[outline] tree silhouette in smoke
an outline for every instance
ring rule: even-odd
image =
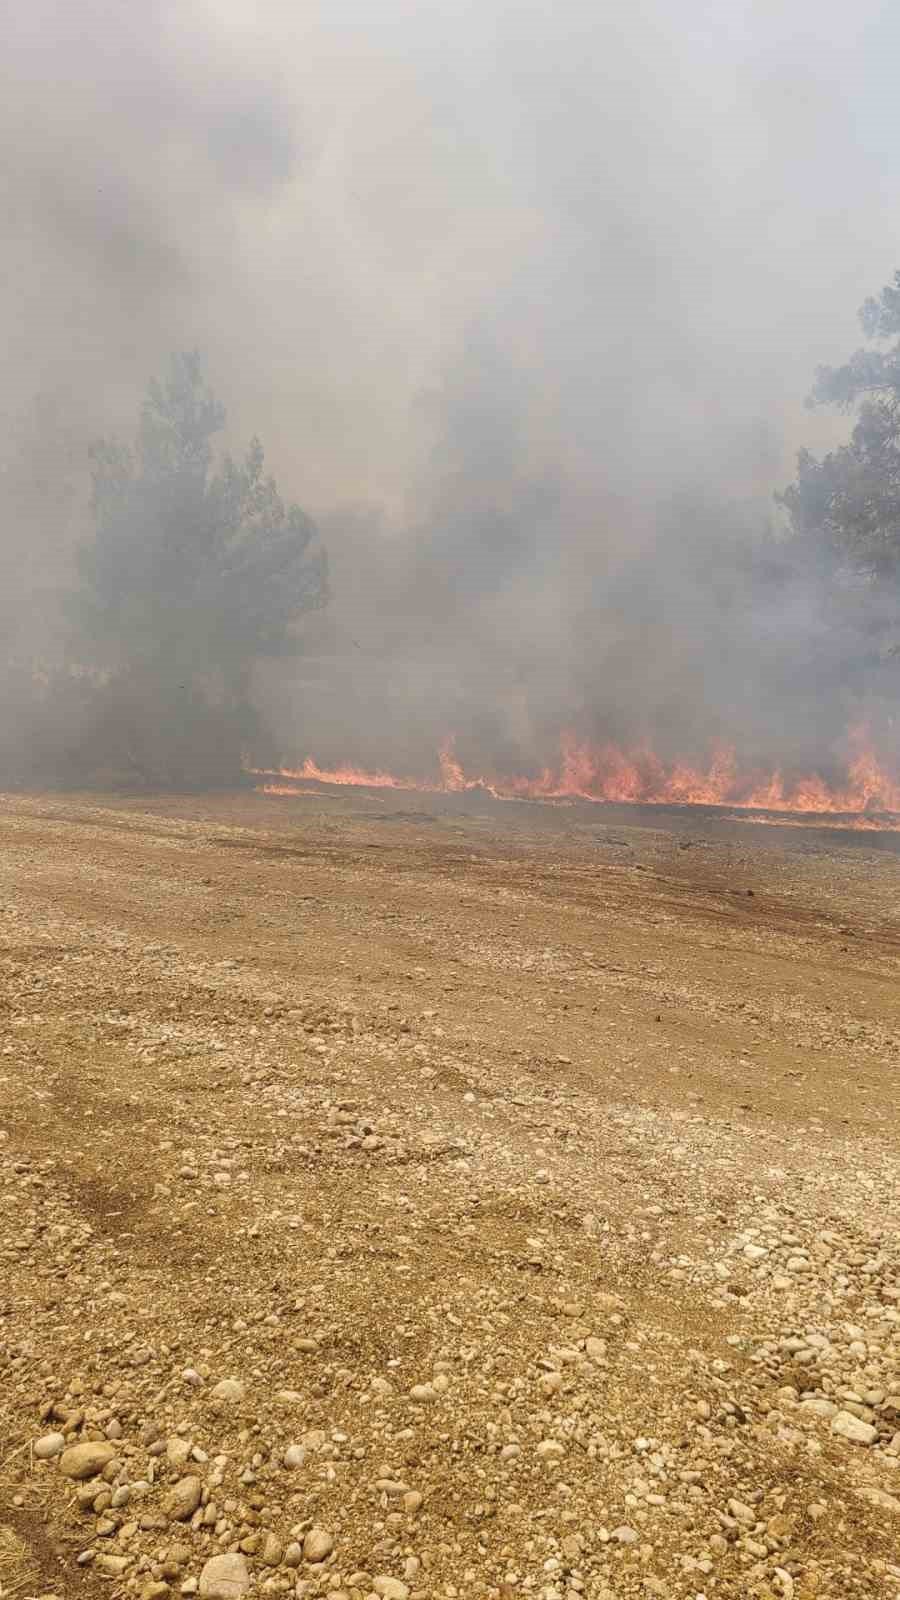
[[[133,447],[108,439],[92,448],[94,536],[78,555],[81,584],[74,608],[86,655],[102,678],[95,718],[81,756],[89,765],[119,763],[146,781],[176,784],[232,781],[239,771],[242,749],[261,736],[251,697],[252,668],[258,658],[299,651],[298,619],[326,600],[326,573],[313,522],[298,506],[284,503],[271,476],[265,475],[263,448],[255,438],[242,461],[214,459],[213,440],[224,424],[226,413],[208,387],[197,354],[183,354],[173,359],[167,379],[149,384]]]
[[[900,585],[900,270],[876,298],[868,298],[859,315],[869,341],[895,341],[887,350],[859,349],[841,368],[820,367],[809,404],[860,407],[850,442],[819,460],[806,450],[798,456],[798,480],[779,498],[789,511],[796,534],[808,541],[824,540],[838,559],[853,569],[885,584]]]

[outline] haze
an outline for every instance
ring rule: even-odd
[[[773,514],[771,493],[791,477],[795,449],[844,436],[845,423],[803,409],[815,365],[842,359],[859,339],[855,310],[900,262],[899,147],[895,84],[900,18],[881,4],[646,4],[344,4],[37,3],[7,16],[0,121],[4,158],[3,404],[8,431],[39,395],[76,437],[129,424],[146,381],[176,349],[200,348],[237,440],[259,432],[281,487],[321,521],[331,561],[334,605],[310,630],[310,655],[333,661],[320,699],[283,670],[259,680],[288,750],[371,760],[386,738],[406,757],[460,721],[499,751],[534,755],[567,720],[624,738],[646,734],[696,745],[733,728],[754,747],[834,743],[849,715],[844,687],[784,697],[820,628],[815,594],[759,583],[735,548]],[[702,579],[711,559],[731,576],[713,595]]]

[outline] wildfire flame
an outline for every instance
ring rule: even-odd
[[[450,738],[439,748],[437,773],[429,779],[400,776],[382,769],[366,770],[348,764],[326,769],[308,757],[299,768],[283,768],[275,772],[255,772],[262,793],[288,795],[319,792],[298,786],[310,784],[453,794],[477,791],[502,799],[722,807],[733,813],[756,813],[740,819],[760,822],[778,820],[758,813],[803,814],[832,819],[831,826],[900,830],[900,782],[884,769],[863,729],[850,736],[854,752],[842,781],[830,784],[819,772],[788,779],[777,769],[764,773],[742,770],[732,747],[716,747],[706,769],[684,762],[664,763],[647,745],[628,750],[611,743],[593,745],[568,732],[561,736],[559,762],[533,775],[500,776],[468,773],[456,755]]]

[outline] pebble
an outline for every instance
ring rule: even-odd
[[[849,1441],[866,1446],[872,1445],[877,1437],[877,1428],[846,1411],[839,1411],[832,1421],[831,1426],[832,1433]]]
[[[410,1398],[415,1402],[421,1404],[427,1404],[435,1400],[437,1396],[434,1387],[430,1384],[418,1384],[413,1386],[410,1392]]]
[[[40,1438],[34,1443],[33,1450],[35,1457],[42,1460],[51,1459],[61,1454],[65,1448],[65,1440],[64,1435],[57,1433],[50,1433]]]
[[[114,1576],[121,1576],[132,1563],[133,1557],[125,1555],[101,1554],[98,1559],[98,1565],[105,1571]]]
[[[191,1475],[179,1480],[171,1489],[165,1499],[163,1506],[164,1513],[172,1520],[185,1521],[189,1519],[200,1504],[202,1492],[202,1485],[199,1477]]]
[[[246,1390],[245,1385],[237,1379],[231,1378],[225,1378],[216,1384],[211,1392],[211,1398],[217,1401],[229,1403],[239,1403],[245,1398]]]
[[[242,1600],[243,1595],[249,1590],[251,1582],[247,1564],[243,1556],[236,1553],[227,1553],[213,1557],[207,1561],[201,1572],[199,1582],[199,1594],[207,1600]]]
[[[302,1445],[294,1443],[288,1446],[283,1455],[283,1465],[289,1469],[295,1469],[301,1467],[306,1459],[306,1450]]]
[[[60,1456],[59,1469],[63,1476],[76,1480],[85,1480],[99,1475],[111,1460],[115,1460],[117,1452],[115,1445],[106,1441],[88,1441],[68,1447]]]
[[[752,1508],[737,1498],[730,1498],[728,1502],[728,1512],[736,1521],[752,1527],[757,1521],[756,1514]]]
[[[381,1600],[408,1600],[409,1590],[407,1584],[390,1576],[381,1575],[375,1577],[373,1585],[374,1594],[381,1596]]]
[[[261,1553],[261,1560],[266,1566],[275,1567],[281,1564],[284,1552],[284,1548],[281,1542],[274,1533],[270,1532],[266,1536]]]
[[[311,1564],[317,1564],[325,1561],[334,1549],[334,1540],[331,1534],[325,1530],[318,1528],[313,1528],[307,1534],[304,1540],[302,1551],[304,1560]]]
[[[874,1486],[865,1485],[859,1488],[856,1492],[859,1497],[866,1500],[871,1504],[881,1509],[900,1514],[900,1499]]]

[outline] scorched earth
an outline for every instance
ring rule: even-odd
[[[10,796],[0,808],[2,1023],[0,1066],[0,1586],[11,1596],[323,1595],[361,1597],[672,1597],[677,1600],[900,1595],[900,1325],[897,1077],[900,1037],[900,858],[872,841],[643,815],[405,797],[326,793],[280,800],[251,795],[193,800]]]

